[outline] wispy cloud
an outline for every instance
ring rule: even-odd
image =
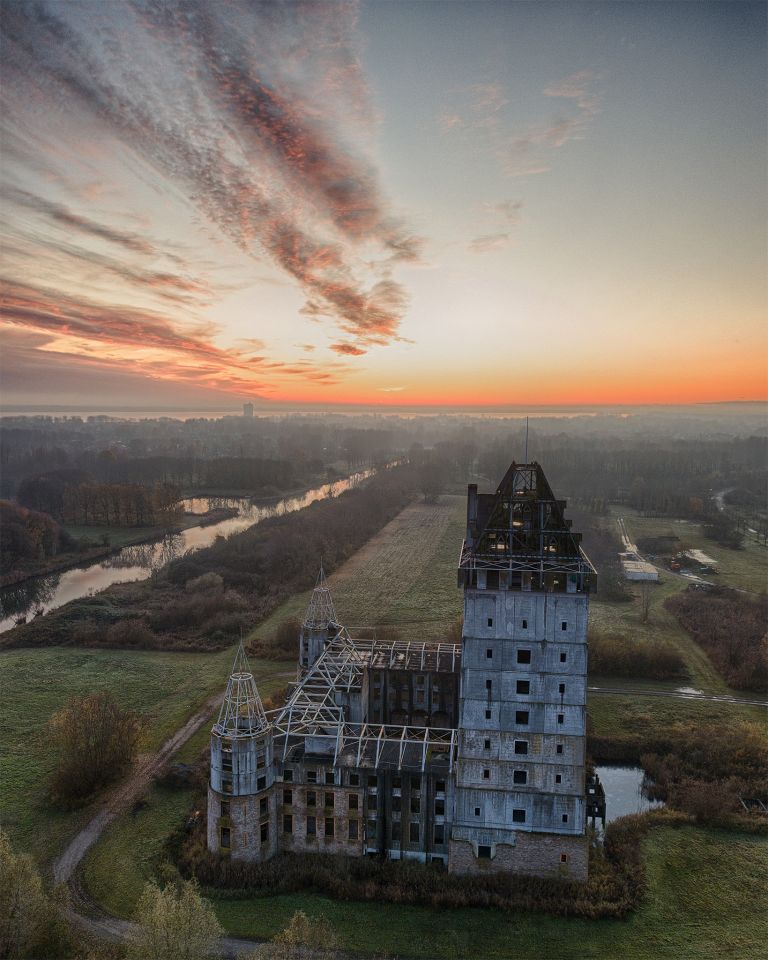
[[[483,145],[486,152],[497,160],[508,177],[521,177],[544,173],[552,168],[554,152],[572,140],[582,138],[600,109],[601,97],[595,90],[596,76],[590,71],[584,70],[546,86],[540,93],[545,99],[563,101],[563,114],[522,127],[513,121],[507,109],[512,99],[498,82],[485,82],[472,85],[457,93],[458,105],[454,104],[438,118],[438,124],[446,134],[463,136]]]
[[[470,242],[469,247],[470,251],[476,253],[485,253],[500,249],[508,245],[510,241],[510,233],[495,233],[480,236],[475,238]]]
[[[398,339],[409,296],[393,274],[396,264],[418,260],[421,242],[392,209],[382,190],[371,151],[375,121],[360,61],[355,2],[250,3],[242,0],[213,4],[199,0],[176,4],[131,0],[115,5],[93,0],[72,4],[45,1],[3,6],[5,114],[20,143],[43,144],[49,169],[57,168],[57,146],[39,123],[46,112],[71,117],[73,128],[88,132],[80,152],[101,151],[100,143],[119,143],[146,182],[162,183],[254,260],[268,259],[306,292],[306,314],[341,331],[360,349],[349,357]],[[109,251],[84,248],[88,242],[103,243],[134,257],[152,257],[158,250],[148,238],[102,220],[87,210],[14,185],[6,195],[12,203],[81,238],[81,244],[57,237],[47,239],[49,248],[171,299],[204,296],[199,279],[133,262],[120,263]],[[88,335],[98,336],[92,323]]]

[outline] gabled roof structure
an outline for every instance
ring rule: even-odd
[[[253,736],[267,729],[268,723],[263,706],[241,639],[239,643],[217,722],[212,729],[221,737],[240,738]]]
[[[338,622],[333,602],[321,562],[319,573],[304,619],[303,626],[308,629],[314,630],[327,629],[329,624]]]
[[[470,485],[467,512],[467,533],[461,552],[460,568],[479,568],[546,573],[575,573],[588,576],[595,583],[595,570],[579,545],[581,536],[571,531],[571,522],[564,517],[565,501],[556,499],[540,465],[535,462],[520,465],[513,462],[493,494],[478,494],[476,485]]]

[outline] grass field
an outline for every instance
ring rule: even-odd
[[[0,783],[0,819],[16,846],[33,854],[44,867],[51,863],[71,835],[89,817],[89,810],[65,813],[50,809],[45,798],[46,784],[56,760],[45,739],[45,723],[71,696],[108,688],[122,704],[140,712],[147,720],[140,747],[143,752],[156,749],[210,696],[225,685],[233,653],[229,650],[214,654],[190,654],[57,648],[16,650],[0,653],[0,674],[3,680],[0,701],[0,739],[3,749]],[[255,662],[254,669],[265,678],[290,668],[291,664]]]
[[[357,954],[430,958],[451,957],[581,960],[585,958],[648,960],[663,958],[710,960],[727,956],[739,960],[759,960],[768,934],[768,915],[764,909],[768,896],[768,839],[707,829],[666,827],[654,830],[644,844],[650,892],[641,908],[627,921],[590,921],[469,909],[438,911],[422,907],[376,903],[337,901],[312,893],[255,898],[215,897],[212,902],[222,924],[230,934],[261,939],[270,938],[286,925],[295,909],[326,917],[335,929],[342,947]],[[154,788],[145,807],[112,826],[85,863],[85,885],[113,913],[130,918],[144,883],[162,855],[161,838],[188,811],[189,793]]]
[[[463,496],[443,496],[437,504],[414,503],[407,507],[328,578],[337,614],[342,622],[352,627],[390,624],[397,627],[406,639],[439,639],[460,613],[462,604],[461,592],[455,584],[459,550],[464,534],[466,502]],[[281,606],[262,624],[253,631],[254,636],[269,637],[279,624],[290,617],[302,618],[311,595],[308,591],[297,595]]]

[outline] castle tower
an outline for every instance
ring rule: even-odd
[[[335,636],[339,628],[332,598],[321,563],[319,573],[308,606],[300,632],[299,667],[300,676],[307,672],[320,656],[328,640]]]
[[[467,873],[497,869],[537,875],[564,875],[581,881],[587,877],[588,844],[586,836],[585,780],[588,594],[596,585],[596,574],[564,515],[565,502],[555,498],[539,464],[511,465],[494,494],[478,494],[476,484],[468,488],[467,531],[459,567],[459,583],[465,591],[455,808],[449,855],[450,870]]]
[[[276,850],[277,838],[274,826],[276,815],[271,788],[273,781],[272,733],[241,640],[237,651],[217,721],[212,728],[210,778],[208,794],[208,846],[211,851],[220,851],[242,859],[265,859]]]

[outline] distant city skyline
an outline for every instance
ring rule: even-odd
[[[766,240],[766,3],[501,2],[172,3],[45,1],[2,5],[2,24],[3,402],[12,405],[242,409],[243,403],[472,407],[669,404],[768,399]]]

